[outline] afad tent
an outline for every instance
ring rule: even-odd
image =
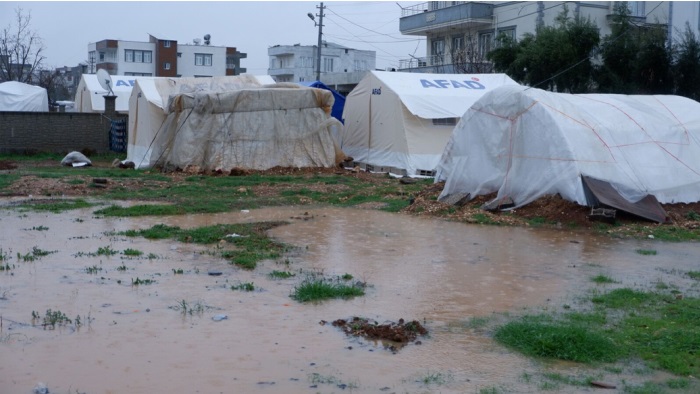
[[[498,192],[494,206],[507,201],[515,208],[529,203],[542,196],[559,194],[563,199],[587,206],[608,206],[661,222],[665,214],[659,203],[691,203],[700,199],[700,103],[680,96],[660,95],[564,94],[517,86],[505,86],[488,93],[467,111],[454,131],[439,163],[436,179],[447,181],[439,198],[443,202],[459,195],[473,197]]]
[[[17,111],[40,112],[49,112],[47,90],[41,87],[27,84],[15,81],[0,83],[0,111]]]
[[[104,96],[109,94],[109,91],[104,89],[100,84],[96,74],[83,74],[76,91],[74,108],[74,112],[85,112],[90,113],[97,112],[99,113],[104,112],[105,108]],[[116,112],[127,113],[129,109],[129,99],[137,77],[133,76],[111,75],[112,85],[112,91],[116,97],[115,104]],[[147,77],[138,77],[141,78],[149,78]]]
[[[347,96],[343,116],[345,123],[339,142],[341,149],[357,163],[371,171],[391,173],[397,175],[420,176],[433,176],[443,150],[457,121],[472,104],[486,93],[501,85],[519,85],[505,74],[434,74],[370,71]]]
[[[273,80],[268,76],[262,77],[243,75],[234,77],[196,78],[137,80],[131,102],[128,153],[128,160],[133,162],[138,169],[159,165],[170,167],[228,171],[235,168],[268,169],[276,166],[291,167],[332,167],[344,158],[331,134],[331,129],[340,123],[329,115],[334,100],[329,90],[307,89],[295,84],[267,84]],[[167,102],[167,108],[159,107]]]

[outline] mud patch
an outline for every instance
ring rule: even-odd
[[[17,168],[17,164],[11,161],[7,160],[0,160],[0,170],[10,170],[15,169]]]
[[[339,328],[349,336],[362,337],[371,340],[389,341],[395,343],[388,346],[390,350],[395,351],[412,342],[420,345],[422,341],[417,341],[418,336],[427,336],[428,330],[416,320],[407,322],[402,318],[396,323],[392,322],[384,324],[380,324],[376,321],[366,318],[354,317],[348,320],[342,319],[338,319],[332,322],[332,325]],[[326,324],[326,321],[321,321],[322,326]]]

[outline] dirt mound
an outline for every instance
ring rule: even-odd
[[[18,167],[16,163],[8,160],[0,160],[0,170],[10,170],[15,169]]]
[[[382,340],[394,342],[397,345],[390,345],[391,350],[396,350],[397,346],[402,346],[415,341],[420,345],[420,341],[415,340],[420,336],[424,336],[428,334],[428,330],[421,325],[421,323],[416,320],[405,322],[404,319],[399,319],[398,323],[394,323],[380,324],[373,320],[357,317],[350,319],[339,319],[332,322],[332,325],[339,328],[349,336],[360,336],[372,340]],[[325,325],[325,320],[320,323]]]

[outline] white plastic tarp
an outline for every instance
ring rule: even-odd
[[[376,170],[412,176],[431,175],[437,165],[443,150],[457,121],[472,104],[486,93],[502,85],[519,85],[505,74],[434,74],[370,71],[347,97],[343,114],[345,125],[339,141],[341,148],[357,162],[369,165]]]
[[[330,115],[334,99],[330,91],[282,84],[274,87],[229,90],[222,92],[201,91],[173,96],[170,102],[170,110],[163,129],[164,153],[157,164],[167,167],[186,169],[228,172],[235,168],[263,170],[275,167],[333,167],[344,158],[331,133],[331,127],[341,123]]]
[[[275,83],[270,76],[256,76],[244,74],[237,76],[223,76],[207,78],[196,78],[192,77],[178,78],[149,78],[137,77],[134,84],[134,88],[129,99],[129,117],[127,151],[127,160],[133,162],[137,168],[151,168],[162,154],[165,141],[167,137],[163,131],[166,118],[169,112],[168,101],[171,96],[182,93],[205,92],[221,92],[254,87],[261,87]]]
[[[75,112],[104,112],[105,107],[104,96],[109,94],[109,91],[104,89],[100,84],[96,74],[83,74],[76,91],[75,102]],[[112,91],[116,97],[115,104],[115,111],[125,113],[129,111],[129,99],[137,77],[133,76],[114,75],[110,76],[112,82]],[[141,78],[149,78],[147,77],[138,77]]]
[[[46,89],[41,87],[27,84],[15,81],[0,83],[0,111],[18,111],[41,112],[48,112],[48,97]]]
[[[453,133],[439,164],[436,179],[446,181],[440,200],[456,194],[468,194],[472,197],[498,192],[497,199],[511,198],[517,208],[545,195],[559,194],[565,199],[587,206],[581,179],[582,175],[610,183],[628,202],[636,202],[647,194],[654,196],[660,203],[690,203],[700,199],[700,103],[680,96],[661,95],[566,94],[508,85],[487,94],[467,111]]]

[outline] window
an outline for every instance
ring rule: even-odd
[[[212,64],[212,54],[206,54],[196,53],[195,56],[195,65],[198,66],[211,66]]]
[[[357,71],[362,71],[367,70],[367,64],[366,60],[354,60],[354,70]]]
[[[171,69],[171,65],[170,62],[165,62],[163,65],[163,69],[165,70],[169,70]]]
[[[323,72],[333,72],[334,70],[334,58],[326,57],[328,58],[323,58]]]
[[[479,49],[480,55],[484,57],[490,52],[492,48],[493,36],[493,32],[489,32],[485,33],[479,33]]]
[[[630,16],[635,17],[644,17],[645,15],[645,2],[643,1],[630,1],[626,3],[630,12]]]
[[[171,41],[169,40],[167,40],[163,42],[163,47],[166,48],[170,48],[171,46]]]
[[[445,46],[445,42],[443,38],[438,38],[431,41],[432,57],[433,64],[443,64],[444,60]]]
[[[182,57],[182,53],[181,52],[177,52],[177,57],[180,58]]]
[[[457,119],[459,118],[434,118],[436,119],[432,119],[433,126],[434,125],[451,126],[455,126],[457,123]]]
[[[464,50],[465,49],[464,42],[464,36],[454,36],[452,38],[451,55],[453,63],[464,62],[466,61]]]
[[[125,72],[124,75],[127,76],[144,76],[148,77],[152,76],[152,73],[148,73],[130,72]]]
[[[134,50],[130,50],[126,49],[125,52],[125,62],[146,63],[152,63],[152,51]]]
[[[100,62],[104,62],[105,60],[105,53],[103,52],[99,52],[99,58]]]

